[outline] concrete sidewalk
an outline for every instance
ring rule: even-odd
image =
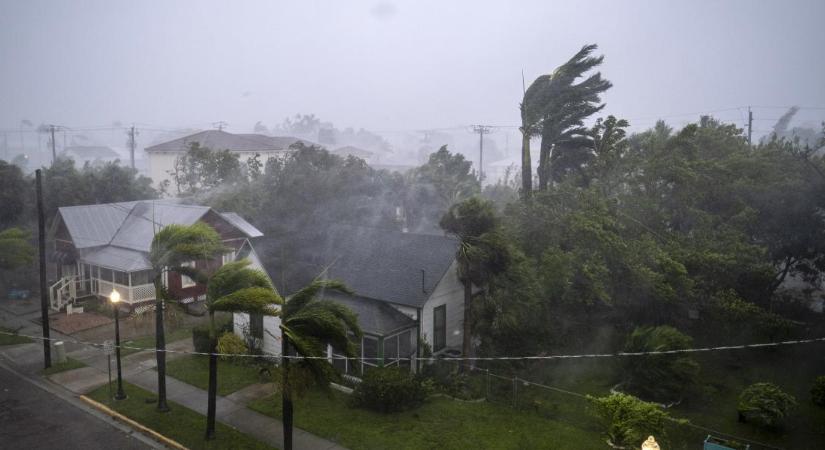
[[[216,402],[216,416],[217,420],[259,440],[273,446],[280,448],[283,442],[283,426],[281,421],[245,408],[248,402],[273,392],[275,387],[270,384],[265,385],[258,384],[249,386],[226,397],[218,396]],[[94,361],[91,366],[53,375],[50,379],[77,394],[84,394],[109,381],[105,358],[103,361]],[[125,380],[150,392],[157,392],[157,372],[153,369],[156,365],[153,352],[142,352],[123,358],[123,375]],[[207,392],[167,375],[167,399],[184,406],[205,416],[207,412]],[[296,450],[346,450],[342,446],[295,427],[293,434],[293,445]],[[188,350],[187,346],[191,347],[191,339],[170,343],[169,349]],[[169,360],[175,357],[174,353],[169,355]]]
[[[225,397],[217,396],[217,420],[274,447],[281,448],[283,441],[283,425],[280,420],[263,415],[247,408],[245,404],[273,392],[275,388],[270,384],[256,384],[237,391]],[[54,387],[76,396],[87,393],[108,382],[108,359],[100,348],[70,343],[75,338],[51,330],[51,338],[66,339],[67,356],[82,362],[88,366],[55,374],[47,378]],[[126,381],[154,393],[158,390],[155,354],[150,350],[134,353],[122,358],[123,377]],[[42,342],[38,341],[34,343],[0,347],[0,355],[22,373],[33,379],[42,380],[43,348]],[[167,375],[167,393],[168,399],[206,416],[207,392]],[[32,321],[40,315],[32,311],[21,314],[0,308],[0,324],[15,329],[19,329],[19,334],[40,335],[40,325]],[[294,427],[293,436],[293,447],[297,450],[346,450],[343,446]],[[167,344],[169,350],[188,351],[193,350],[191,338]],[[171,360],[182,355],[177,353],[169,353],[166,360]],[[112,357],[112,376],[115,377],[115,361]]]

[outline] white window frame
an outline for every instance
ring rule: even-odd
[[[184,275],[185,274],[180,274],[181,284],[181,288],[187,288],[195,286],[197,283],[188,276]],[[187,261],[189,262],[182,263],[181,266],[195,268],[196,266],[195,261]]]
[[[235,250],[232,250],[222,255],[222,265],[226,265],[226,264],[234,261],[235,259]]]

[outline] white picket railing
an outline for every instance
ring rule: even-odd
[[[50,302],[50,307],[54,310],[58,311],[66,304],[76,299],[77,277],[75,276],[68,276],[62,278],[52,285],[49,290]]]
[[[104,280],[97,279],[97,294],[103,296],[108,297],[115,290],[119,293],[121,300],[128,303],[136,303],[155,299],[155,291],[153,283],[134,286],[127,286]]]

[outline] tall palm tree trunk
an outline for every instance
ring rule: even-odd
[[[287,358],[289,349],[288,339],[282,329],[282,382],[282,412],[284,439],[284,450],[292,450],[293,432],[293,406],[290,393],[289,384],[289,359]]]
[[[529,198],[532,193],[532,173],[530,147],[530,133],[526,131],[522,131],[523,136],[522,143],[522,193],[521,191],[522,198]]]
[[[166,367],[165,337],[164,322],[164,311],[160,276],[155,277],[156,307],[156,355],[158,379],[158,397],[157,410],[161,412],[169,412],[166,396],[166,385],[165,381]]]
[[[545,143],[543,138],[540,150],[539,166],[537,171],[539,179],[538,184],[539,182],[538,191],[546,191],[548,186],[550,171],[550,156],[551,152],[550,145]]]
[[[471,314],[472,284],[469,280],[463,282],[464,292],[463,334],[462,351],[462,356],[469,359],[471,350],[472,340]],[[466,373],[469,369],[470,365],[470,361],[466,359],[462,359],[462,371]]]
[[[215,438],[216,403],[217,387],[217,361],[216,348],[217,340],[215,326],[215,321],[214,312],[210,311],[209,350],[210,348],[209,362],[208,406],[207,419],[206,439],[211,440]]]

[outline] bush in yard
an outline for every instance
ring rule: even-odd
[[[797,403],[794,397],[784,392],[775,384],[763,382],[751,384],[739,395],[738,411],[740,421],[750,422],[763,427],[777,427]]]
[[[193,328],[192,334],[194,348],[195,352],[206,353],[210,352],[209,337],[209,329],[208,325],[198,325]]]
[[[817,405],[825,407],[825,376],[818,376],[814,381],[811,391],[812,401]]]
[[[695,385],[700,369],[699,364],[692,358],[684,354],[672,354],[668,355],[655,355],[635,357],[628,357],[625,362],[625,373],[629,376],[626,381],[628,389],[633,393],[645,399],[665,402],[679,400]],[[660,326],[656,327],[640,327],[635,329],[628,338],[625,348],[625,352],[644,352],[676,350],[690,348],[692,344],[692,338],[669,326]]]
[[[596,397],[588,396],[588,400],[592,403],[594,412],[605,424],[605,435],[611,445],[618,447],[625,446],[638,446],[646,437],[651,435],[659,437],[664,435],[666,421],[672,420],[666,412],[656,404],[643,401],[631,395],[620,393],[615,393],[604,397]]]
[[[413,408],[421,404],[427,397],[429,389],[427,385],[423,384],[421,379],[410,374],[409,370],[395,367],[380,367],[368,370],[365,374],[361,383],[356,386],[350,400],[352,406],[361,407],[384,413],[401,411]]]
[[[230,332],[224,332],[219,338],[217,344],[217,352],[221,354],[248,354],[248,349],[243,339],[235,334]],[[239,359],[231,356],[221,356],[221,359],[229,361]],[[240,360],[235,362],[241,362]]]

